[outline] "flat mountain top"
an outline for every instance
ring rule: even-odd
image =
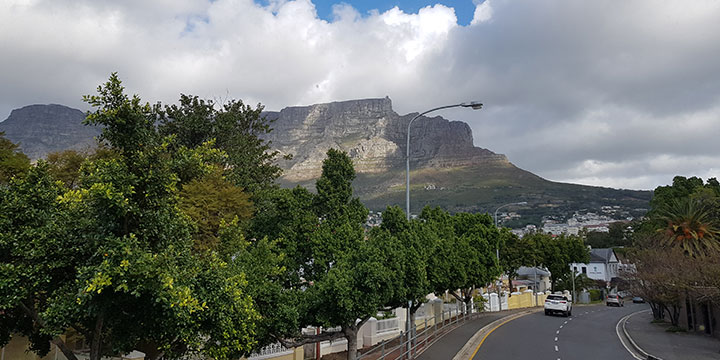
[[[95,147],[95,137],[100,134],[100,130],[93,126],[86,126],[81,124],[87,115],[80,110],[57,104],[40,105],[36,104],[13,110],[8,118],[0,123],[0,131],[4,131],[7,138],[14,142],[19,144],[22,151],[33,160],[43,158],[49,153],[69,149],[73,149],[82,151]]]
[[[503,155],[474,145],[470,127],[463,122],[436,117],[419,117],[410,128],[411,212],[417,214],[425,205],[440,206],[451,211],[493,212],[498,206],[526,200],[528,206],[516,210],[535,223],[543,216],[569,215],[576,211],[592,211],[604,206],[621,206],[623,216],[640,216],[646,211],[652,192],[625,190],[552,182],[517,167]],[[401,115],[396,113],[389,98],[375,98],[290,107],[264,113],[272,122],[273,131],[266,137],[282,155],[292,155],[291,159],[280,158],[279,165],[285,170],[279,181],[282,186],[302,185],[312,189],[320,171],[327,149],[338,148],[348,152],[355,165],[357,177],[353,184],[356,195],[372,210],[381,211],[388,205],[398,205],[404,208],[406,141],[408,123],[417,113]],[[64,106],[52,105],[31,105],[12,111],[9,118],[0,124],[0,129],[32,159],[43,158],[50,152],[68,149],[84,150],[95,146],[95,138],[100,132],[98,128],[82,125],[85,115],[82,111]]]

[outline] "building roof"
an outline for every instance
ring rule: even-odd
[[[550,276],[550,272],[546,270],[540,268],[526,267],[520,267],[517,271],[518,276],[533,276],[536,274],[541,277],[546,276]],[[537,271],[537,273],[534,272]]]
[[[609,248],[600,248],[596,249],[590,249],[590,263],[604,263],[606,264],[610,262],[617,262],[617,258],[614,253],[613,249]]]

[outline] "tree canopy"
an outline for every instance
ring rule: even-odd
[[[0,185],[9,182],[12,177],[22,175],[26,173],[30,166],[29,158],[19,150],[19,145],[14,143],[5,137],[5,133],[0,131]]]

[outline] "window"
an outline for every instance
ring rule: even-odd
[[[577,266],[574,266],[574,273],[577,273],[578,271]]]
[[[587,274],[587,267],[583,266],[582,268],[582,272],[583,274]]]
[[[597,266],[593,266],[593,271],[596,272],[597,272]]]

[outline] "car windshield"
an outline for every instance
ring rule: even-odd
[[[566,299],[562,296],[558,295],[549,295],[547,299],[554,300],[564,300]]]

